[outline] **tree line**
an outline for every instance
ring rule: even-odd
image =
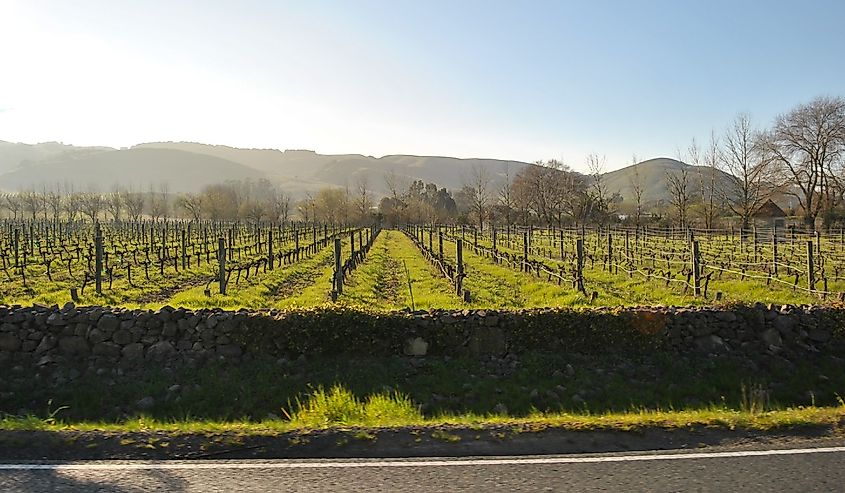
[[[813,231],[818,225],[826,229],[836,225],[842,226],[845,219],[845,107],[844,98],[823,96],[801,105],[776,117],[768,128],[757,128],[747,114],[739,114],[722,133],[711,132],[707,143],[703,148],[693,139],[687,150],[679,153],[679,159],[697,167],[695,173],[687,168],[665,177],[670,198],[668,206],[675,224],[682,226],[698,224],[711,229],[724,217],[734,217],[742,228],[747,228],[752,224],[755,213],[771,199],[790,199],[797,204],[790,212],[799,217],[806,228]],[[642,181],[635,168],[631,178],[638,217],[641,212]]]

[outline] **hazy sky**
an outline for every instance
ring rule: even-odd
[[[845,95],[845,1],[503,1],[210,1],[78,1],[0,0],[0,140],[34,142],[54,140],[77,145],[128,146],[145,141],[182,140],[247,147],[304,148],[324,153],[360,153],[378,156],[397,153],[535,160],[556,157],[581,170],[589,152],[607,155],[609,169],[628,165],[634,152],[640,157],[673,156],[695,136],[703,141],[713,127],[720,130],[741,110],[762,125],[797,104],[822,94]]]

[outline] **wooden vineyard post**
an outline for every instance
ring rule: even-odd
[[[428,232],[428,247],[430,252],[433,252],[433,230],[429,229]]]
[[[699,243],[697,239],[692,242],[692,264],[693,284],[693,288],[694,296],[699,297],[701,294],[701,284],[700,280],[701,274],[700,270],[699,247]]]
[[[295,241],[295,260],[299,262],[300,256],[300,239],[299,234],[296,230],[294,233]]]
[[[773,230],[772,245],[773,256],[772,259],[773,265],[772,267],[773,273],[776,277],[778,274],[778,239],[777,226],[774,226]]]
[[[612,234],[608,231],[607,241],[607,245],[608,259],[607,266],[608,272],[611,272],[612,268],[613,245],[612,238]]]
[[[334,253],[335,265],[334,280],[335,288],[333,291],[333,298],[336,298],[336,296],[342,294],[343,279],[341,253],[341,240],[337,237],[334,242]]]
[[[493,228],[491,233],[492,235],[492,250],[494,254],[496,253],[497,249],[497,233],[495,228]]]
[[[530,237],[528,232],[523,232],[523,256],[522,271],[528,271],[529,249],[529,239]]]
[[[821,242],[820,231],[817,230],[815,233],[816,241],[816,251],[818,256],[821,257]]]
[[[815,283],[814,273],[813,246],[813,241],[808,239],[807,244],[807,264],[808,284],[808,288],[811,292],[814,291]]]
[[[355,253],[355,234],[353,230],[351,233],[350,231],[351,254],[350,252],[351,257],[354,257]],[[359,248],[361,248],[361,245],[359,245]]]
[[[563,229],[561,230],[559,234],[559,243],[560,259],[564,261],[565,251],[565,247],[564,242],[565,238]]]
[[[577,289],[583,293],[585,293],[585,290],[583,280],[583,267],[584,263],[583,254],[583,238],[578,238],[576,241],[576,279]]]
[[[478,230],[476,229],[474,229],[474,247],[477,248],[478,246]]]
[[[273,240],[273,233],[272,229],[270,229],[267,236],[268,254],[268,267],[271,272],[274,268],[274,263]]]
[[[442,261],[444,259],[443,242],[443,232],[438,229],[438,233],[439,253],[439,257]]]
[[[226,295],[226,240],[221,236],[218,240],[218,255],[219,269],[218,273],[219,291],[221,295]]]
[[[20,231],[17,227],[14,231],[14,246],[15,264],[15,268],[20,268],[19,253]]]
[[[187,235],[186,230],[182,229],[181,232],[181,257],[182,269],[185,270],[187,269]]]
[[[456,293],[459,297],[462,292],[462,282],[464,273],[463,258],[463,239],[456,239],[456,251],[457,273],[455,281]]]
[[[756,226],[753,226],[752,234],[753,250],[753,260],[756,264],[758,261],[758,238]]]
[[[97,294],[102,294],[102,280],[103,258],[103,243],[102,232],[98,223],[95,227],[95,289]]]

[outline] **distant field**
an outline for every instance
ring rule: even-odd
[[[492,232],[459,227],[411,227],[404,231],[302,225],[189,224],[181,222],[102,225],[101,290],[96,292],[96,230],[89,224],[5,223],[0,236],[1,304],[62,304],[71,300],[74,288],[78,303],[153,308],[169,305],[193,308],[216,307],[235,309],[306,308],[330,304],[370,310],[450,308],[507,308],[642,305],[695,305],[737,302],[791,303],[821,303],[837,301],[845,288],[845,242],[839,234],[804,235],[788,231],[706,232],[611,230],[597,231],[534,229],[497,230],[495,250]],[[358,253],[371,235],[376,236],[371,249],[345,276],[342,293],[333,301],[334,243],[339,239],[342,264],[350,261],[353,240]],[[219,293],[219,238],[223,238],[226,261],[226,294]],[[458,295],[455,284],[457,242],[463,243],[461,288],[469,295]],[[697,278],[692,254],[693,242],[697,242]]]

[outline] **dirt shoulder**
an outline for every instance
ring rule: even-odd
[[[809,426],[773,431],[699,427],[695,428],[651,428],[633,431],[575,431],[553,428],[535,431],[507,426],[489,426],[480,428],[452,427],[417,427],[382,429],[340,429],[272,434],[202,433],[136,432],[123,433],[86,431],[0,431],[0,460],[135,460],[336,458],[528,455],[598,453],[667,450],[730,448],[796,447],[845,444],[845,434],[831,426]]]

